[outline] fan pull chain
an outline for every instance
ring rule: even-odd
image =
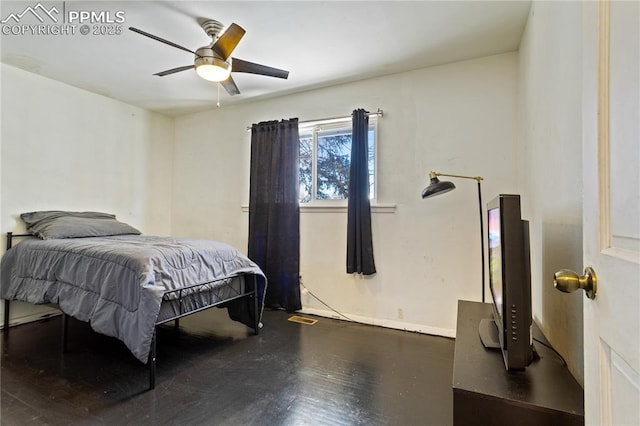
[[[220,107],[220,88],[221,84],[219,82],[217,85],[217,104],[216,104],[219,109]]]

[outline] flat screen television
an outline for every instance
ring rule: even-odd
[[[482,321],[479,330],[483,344],[487,347],[497,348],[501,350],[506,370],[522,370],[530,364],[533,358],[530,257],[528,221],[521,219],[520,195],[501,194],[487,204],[489,281],[492,300],[493,318]]]

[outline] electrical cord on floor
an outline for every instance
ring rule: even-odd
[[[301,275],[299,278],[299,282],[300,284],[306,292],[323,305],[340,316],[348,320],[349,321],[359,323],[359,321],[356,321],[343,314],[327,304],[308,289],[304,284]]]
[[[533,337],[533,340],[552,350],[562,361],[565,367],[566,365],[567,367],[567,363],[560,353],[554,348],[550,345],[544,342],[537,338]]]
[[[309,294],[316,300],[326,307],[340,316],[351,322],[358,323],[362,323],[352,319],[340,312],[335,309],[326,303],[312,292],[304,285],[302,277],[300,275],[299,279],[299,283],[304,289],[303,293]],[[533,340],[550,349],[558,356],[565,366],[567,366],[567,362],[557,350],[550,345],[546,343],[535,337],[533,337]]]

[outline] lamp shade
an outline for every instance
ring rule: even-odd
[[[441,182],[437,177],[432,177],[429,185],[422,192],[422,198],[425,199],[430,197],[448,192],[456,188],[452,182],[448,181]]]

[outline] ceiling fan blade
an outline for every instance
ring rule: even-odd
[[[226,80],[220,82],[220,83],[225,89],[228,93],[229,95],[233,96],[239,94],[240,92],[234,81],[230,75]]]
[[[133,27],[129,27],[129,31],[130,30],[155,40],[179,49],[189,52],[198,56],[195,52],[189,49],[172,42],[159,37],[141,30]]]
[[[222,59],[226,61],[229,57],[237,45],[244,35],[246,31],[241,27],[234,23],[232,23],[219,38],[212,47],[215,53],[219,55]]]
[[[183,66],[171,69],[156,73],[153,75],[160,76],[164,76],[175,73],[191,69],[195,68],[194,67],[194,65],[191,65],[187,66]]]
[[[284,70],[278,69],[255,63],[250,62],[235,58],[232,58],[232,72],[240,72],[256,74],[279,78],[286,79],[288,78],[289,72]]]

